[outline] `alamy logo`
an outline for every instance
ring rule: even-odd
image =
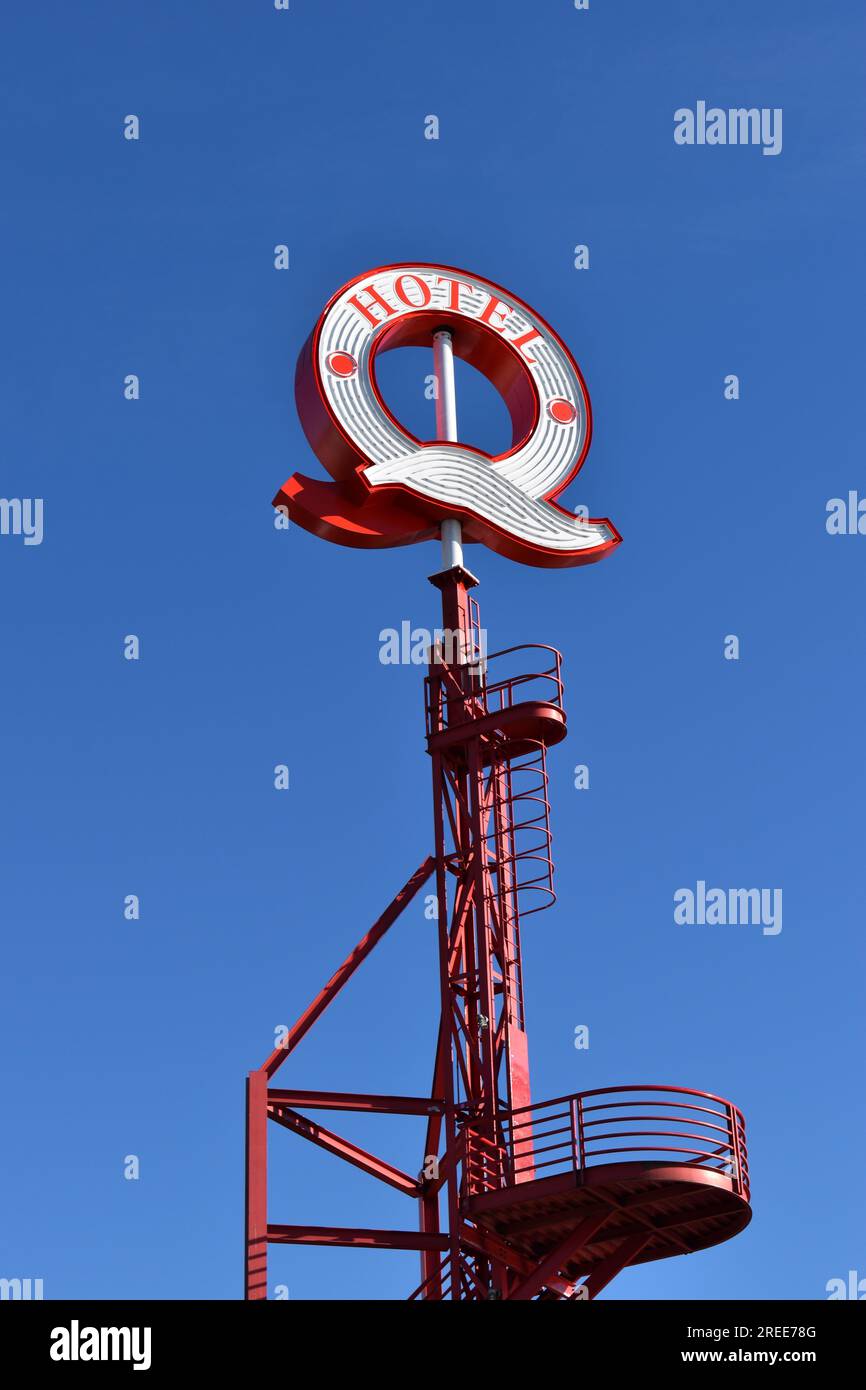
[[[698,880],[696,889],[680,888],[674,891],[674,922],[679,925],[762,925],[764,935],[777,935],[782,929],[782,889],[707,888],[705,880]]]
[[[43,1279],[17,1278],[1,1277],[0,1282],[0,1300],[43,1300]]]
[[[856,490],[849,490],[847,499],[839,498],[829,499],[826,505],[827,516],[826,521],[826,532],[831,535],[866,535],[866,498],[860,498]]]
[[[866,1278],[860,1278],[857,1270],[849,1270],[847,1280],[840,1278],[833,1278],[827,1281],[825,1288],[829,1300],[850,1300],[861,1301],[866,1300]]]
[[[782,130],[783,108],[737,108],[725,109],[707,106],[706,101],[698,100],[694,112],[689,108],[680,108],[674,114],[674,142],[680,145],[762,145],[763,155],[778,155],[782,150]]]
[[[472,650],[466,634],[459,630],[412,628],[409,620],[403,620],[400,629],[386,628],[379,632],[379,661],[384,665],[427,665],[434,659],[450,666],[467,665],[472,675],[480,675],[484,669],[487,652],[487,633],[485,629],[478,629],[476,647]]]
[[[0,536],[23,536],[24,544],[29,546],[40,545],[43,539],[43,499],[0,498]]]
[[[73,1319],[69,1327],[55,1327],[51,1333],[50,1358],[57,1361],[125,1361],[133,1363],[133,1370],[149,1370],[151,1365],[151,1327],[101,1327],[87,1326],[81,1327],[77,1319]]]

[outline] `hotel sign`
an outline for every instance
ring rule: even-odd
[[[303,429],[332,483],[293,474],[273,501],[301,525],[325,539],[359,547],[397,546],[434,538],[444,518],[460,519],[464,540],[480,542],[515,561],[542,566],[570,566],[600,559],[619,543],[620,537],[610,520],[578,518],[556,502],[584,463],[591,437],[591,404],[580,370],[563,341],[536,312],[507,290],[479,276],[447,266],[411,263],[379,268],[354,278],[331,298],[301,352],[296,374],[296,398]],[[388,410],[377,384],[376,363],[380,353],[403,346],[430,346],[437,329],[450,331],[454,353],[482,372],[501,394],[512,420],[512,443],[506,452],[493,456],[458,442],[416,439]]]

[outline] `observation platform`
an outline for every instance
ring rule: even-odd
[[[548,1262],[558,1278],[570,1283],[599,1273],[602,1285],[622,1267],[704,1249],[737,1235],[751,1220],[744,1118],[735,1106],[709,1093],[657,1086],[600,1089],[508,1112],[500,1118],[502,1139],[498,1144],[467,1127],[467,1188],[462,1214],[478,1229],[499,1239],[536,1266]]]
[[[463,664],[439,664],[425,682],[425,704],[428,751],[456,752],[470,738],[481,737],[487,745],[491,756],[510,759],[562,742],[567,732],[561,671],[561,654],[553,647],[535,644],[512,647],[486,656],[468,657]],[[508,666],[518,665],[518,673],[499,678],[498,673],[504,658],[509,658]]]

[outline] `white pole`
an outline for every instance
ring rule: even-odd
[[[433,341],[434,363],[434,374],[437,386],[436,403],[436,431],[438,439],[453,442],[457,441],[456,395],[454,373],[452,334],[446,330],[439,330],[434,335]],[[460,522],[455,519],[445,519],[441,525],[442,561],[445,570],[463,566],[462,531]]]

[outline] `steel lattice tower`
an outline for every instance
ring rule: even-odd
[[[411,1299],[592,1299],[624,1266],[703,1249],[737,1234],[751,1219],[744,1121],[737,1107],[709,1093],[658,1085],[606,1088],[532,1104],[521,958],[521,925],[554,902],[546,751],[567,736],[560,653],[549,647],[527,646],[486,654],[472,588],[478,583],[464,565],[455,523],[443,523],[446,567],[430,579],[441,594],[443,640],[433,649],[425,686],[426,744],[432,767],[433,849],[267,1060],[248,1076],[246,1111],[246,1298],[266,1298],[268,1243],[418,1250],[422,1278]],[[435,875],[441,1006],[429,1095],[402,1096],[273,1088],[274,1075],[431,876]],[[269,1222],[267,1196],[267,1130],[269,1121],[337,1156],[417,1202],[420,1229],[331,1228]],[[306,1111],[416,1115],[423,1123],[418,1176],[406,1173],[310,1118]],[[435,337],[437,379],[444,385],[437,412],[438,439],[457,440],[449,337],[440,331]]]

